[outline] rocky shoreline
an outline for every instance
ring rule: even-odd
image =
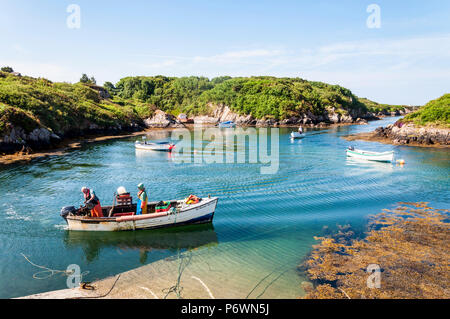
[[[77,148],[82,143],[109,139],[120,138],[143,134],[149,129],[183,128],[187,126],[174,116],[163,111],[157,109],[151,117],[144,119],[142,123],[133,123],[125,127],[120,126],[103,128],[95,125],[84,125],[85,129],[57,134],[44,127],[37,128],[28,133],[20,127],[12,127],[7,134],[0,138],[0,164],[9,164],[19,162],[27,162],[35,158],[52,155],[59,155],[69,149]],[[233,121],[239,126],[272,127],[289,127],[301,125],[305,127],[318,128],[333,126],[361,124],[366,124],[371,120],[377,120],[385,116],[395,116],[409,111],[407,110],[390,114],[359,113],[343,115],[331,109],[324,115],[315,115],[310,112],[279,121],[270,118],[256,119],[250,115],[241,115],[234,112],[226,105],[212,105],[208,105],[213,111],[211,115],[202,115],[192,118],[194,125],[215,126],[220,122]]]
[[[110,140],[132,137],[146,134],[147,130],[137,131],[138,132],[112,135],[91,136],[80,139],[69,139],[59,140],[59,144],[49,149],[45,149],[34,151],[25,146],[20,151],[9,154],[4,154],[0,156],[0,166],[21,163],[27,163],[34,159],[36,159],[51,156],[60,156],[66,154],[70,150],[81,148],[85,144],[100,142]]]
[[[375,141],[387,144],[402,145],[429,147],[445,148],[450,147],[450,129],[446,128],[429,126],[422,127],[418,127],[411,123],[404,123],[398,120],[395,124],[391,124],[386,127],[378,127],[375,131],[368,133],[362,133],[345,137],[345,139],[350,141],[355,140]]]
[[[386,114],[377,114],[369,112],[365,113],[357,112],[346,114],[339,114],[333,107],[324,114],[320,115],[316,115],[309,111],[298,116],[293,116],[280,121],[270,118],[257,119],[250,115],[241,115],[234,112],[227,105],[221,104],[217,105],[209,104],[209,108],[214,110],[210,116],[207,115],[197,116],[193,118],[194,124],[209,125],[215,125],[220,122],[231,121],[235,122],[239,126],[273,127],[294,126],[302,125],[308,127],[324,127],[328,125],[339,124],[367,124],[368,121],[373,120],[378,120]],[[398,112],[395,112],[391,116],[402,115]],[[401,114],[404,114],[409,111],[405,111]]]

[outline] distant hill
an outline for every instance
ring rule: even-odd
[[[340,86],[317,82],[312,82],[297,78],[255,77],[242,78],[221,77],[210,79],[203,77],[183,77],[179,78],[162,76],[144,77],[125,77],[115,84],[108,82],[103,87],[87,83],[54,83],[46,79],[23,76],[17,73],[0,72],[0,151],[14,150],[24,144],[35,148],[48,147],[53,141],[66,137],[75,137],[90,133],[102,134],[113,131],[136,130],[142,129],[145,124],[144,120],[152,116],[157,109],[173,115],[184,113],[190,116],[213,114],[218,105],[227,105],[233,112],[244,115],[250,115],[255,119],[271,119],[276,122],[292,117],[302,118],[308,114],[308,119],[312,124],[320,122],[352,122],[357,118],[373,119],[376,112],[386,112],[401,109],[401,106],[381,105],[366,99],[360,99],[349,90]]]
[[[342,114],[355,113],[363,115],[369,112],[382,112],[389,113],[404,107],[378,104],[367,99],[360,99],[349,90],[345,88],[320,82],[312,82],[298,78],[254,77],[221,77],[210,79],[203,77],[185,77],[179,78],[160,76],[154,77],[129,77],[121,79],[110,91],[116,99],[133,99],[152,104],[157,108],[176,115],[183,112],[189,115],[199,115],[212,114],[213,110],[210,105],[224,104],[229,106],[232,110],[240,114],[253,116],[258,119],[266,117],[282,120],[292,116],[298,116],[307,112],[317,115],[324,115],[331,109]]]

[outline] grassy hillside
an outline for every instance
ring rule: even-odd
[[[323,114],[333,107],[338,112],[346,113],[348,111],[367,112],[366,106],[358,101],[357,97],[352,94],[350,90],[341,87],[336,85],[330,85],[318,82],[310,82],[297,78],[253,77],[251,78],[236,78],[227,80],[217,85],[211,90],[204,92],[199,98],[199,104],[204,106],[209,102],[228,104],[232,110],[242,114],[251,114],[257,118],[270,117],[276,119],[283,119],[298,115],[303,113],[310,112],[316,115]]]
[[[359,99],[348,89],[335,85],[331,85],[319,82],[312,82],[297,78],[255,77],[243,77],[239,78],[221,77],[210,79],[202,77],[191,77],[173,78],[162,76],[154,77],[129,77],[121,79],[114,87],[111,83],[108,90],[115,96],[114,100],[121,99],[131,99],[152,104],[157,108],[176,115],[182,112],[191,115],[206,114],[212,111],[208,106],[210,102],[217,104],[226,104],[234,111],[241,114],[250,114],[257,118],[273,118],[279,120],[298,115],[309,111],[316,115],[321,115],[332,109],[341,114],[347,114],[351,112],[359,113],[396,110],[403,107],[378,104],[366,99]]]
[[[115,85],[109,82],[105,83],[105,89],[110,93],[111,99],[99,93],[104,89],[95,85],[86,83],[54,83],[45,79],[17,76],[4,72],[0,72],[0,135],[8,132],[12,125],[22,127],[27,133],[38,127],[45,127],[59,135],[75,135],[88,128],[100,129],[121,127],[140,122],[151,115],[157,108],[175,115],[182,113],[192,115],[203,115],[212,113],[211,104],[226,104],[234,111],[241,114],[250,114],[256,118],[271,118],[279,120],[309,112],[315,115],[323,115],[331,111],[342,114],[364,114],[372,110],[392,107],[356,97],[351,91],[342,87],[318,82],[311,82],[298,78],[255,77],[245,78],[220,77],[211,79],[203,77],[183,77],[179,78],[162,76],[146,77],[127,77],[122,79]]]
[[[29,77],[19,77],[0,71],[0,134],[5,132],[8,128],[8,122],[23,128],[27,133],[36,128],[42,126],[50,129],[57,134],[64,134],[70,131],[84,129],[94,125],[99,128],[114,127],[121,125],[126,125],[140,118],[140,104],[134,105],[129,102],[120,105],[101,98],[99,92],[88,85],[81,84],[53,83],[45,79],[36,79]]]
[[[402,119],[402,122],[413,122],[417,125],[422,126],[428,125],[441,126],[445,127],[450,128],[450,94],[446,94],[441,97],[437,99],[433,100],[429,102],[418,110],[414,112],[409,114]]]
[[[402,110],[407,106],[403,105],[396,105],[380,104],[370,100],[366,98],[359,98],[360,102],[364,103],[367,107],[370,112],[377,113],[382,112],[380,113],[387,112],[393,112]]]

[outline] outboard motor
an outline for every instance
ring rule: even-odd
[[[73,206],[66,206],[61,209],[60,215],[65,219],[66,219],[69,214],[75,214],[76,212],[76,208]]]

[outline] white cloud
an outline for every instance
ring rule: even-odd
[[[424,104],[433,94],[447,90],[444,85],[450,83],[450,35],[435,35],[437,36],[394,39],[371,39],[355,42],[332,43],[316,47],[266,48],[262,47],[254,49],[228,50],[209,55],[182,56],[172,55],[157,55],[141,53],[129,57],[124,63],[120,63],[115,66],[95,64],[95,60],[90,61],[90,65],[78,65],[78,69],[69,63],[60,64],[53,62],[34,63],[30,59],[30,55],[19,45],[12,46],[17,53],[24,53],[7,62],[2,58],[2,65],[10,65],[19,72],[37,77],[46,77],[54,81],[77,81],[85,68],[89,68],[89,73],[96,76],[97,80],[114,81],[123,76],[142,74],[147,75],[162,74],[170,76],[202,75],[212,77],[222,75],[241,76],[264,75],[301,77],[307,79],[339,84],[349,88],[358,95],[366,96],[380,102],[395,103]],[[19,56],[26,57],[26,61],[20,61]]]

